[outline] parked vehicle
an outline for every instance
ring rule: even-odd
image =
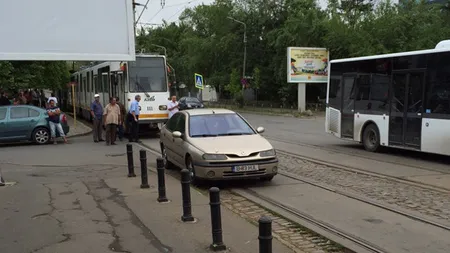
[[[0,142],[19,141],[31,141],[37,144],[46,144],[50,142],[51,138],[50,129],[48,121],[48,115],[45,109],[29,105],[12,105],[8,106],[0,106]],[[70,128],[67,123],[66,115],[61,112],[60,119],[65,135],[69,132]],[[58,138],[60,133],[56,132]]]
[[[179,109],[182,110],[200,108],[204,108],[204,105],[200,100],[195,97],[183,97],[179,99]]]
[[[204,180],[218,180],[242,178],[259,178],[268,182],[277,174],[278,160],[274,148],[260,133],[264,132],[264,128],[260,127],[255,129],[239,114],[230,110],[222,109],[196,109],[192,110],[180,111],[173,115],[166,125],[162,126],[160,138],[161,151],[164,159],[166,168],[169,169],[174,166],[188,169],[191,173],[193,183]]]

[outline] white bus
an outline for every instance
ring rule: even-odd
[[[373,56],[334,60],[330,61],[330,68],[328,77],[326,119],[325,127],[327,132],[339,138],[356,141],[362,143],[366,150],[375,152],[382,146],[393,147],[446,155],[450,155],[450,43],[443,41],[434,49]]]
[[[168,85],[167,66],[165,57],[160,55],[136,55],[136,61],[128,62],[105,62],[84,68],[72,74],[72,81],[76,83],[75,88],[75,104],[77,115],[83,117],[84,119],[91,120],[90,107],[95,94],[99,94],[102,105],[105,106],[109,103],[109,97],[118,97],[120,101],[124,104],[127,112],[136,95],[141,95],[140,108],[140,130],[145,130],[147,126],[153,130],[158,130],[158,123],[165,123],[168,119],[168,113],[167,106],[170,93]],[[71,90],[70,88],[68,96],[70,108],[73,107]]]

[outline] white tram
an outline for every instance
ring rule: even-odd
[[[95,94],[99,94],[102,105],[105,106],[109,103],[109,97],[118,97],[128,110],[136,95],[141,95],[140,108],[140,126],[147,126],[151,129],[158,129],[158,123],[165,123],[168,119],[168,113],[167,106],[170,93],[168,83],[167,66],[165,57],[160,55],[136,55],[136,61],[130,62],[105,62],[84,68],[72,74],[72,81],[75,82],[75,106],[77,115],[87,120],[91,120],[90,107]],[[71,88],[68,95],[68,104],[73,108],[72,93]]]

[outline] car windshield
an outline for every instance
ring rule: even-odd
[[[250,135],[255,134],[254,130],[238,115],[234,113],[227,114],[217,114],[199,115],[195,115],[190,117],[189,126],[189,132],[191,137],[211,137],[220,136],[243,135]]]
[[[185,98],[185,101],[188,103],[200,103],[200,102],[197,98],[193,97],[189,97]]]

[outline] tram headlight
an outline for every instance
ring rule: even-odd
[[[159,108],[159,110],[167,110],[167,106],[165,105],[160,105]]]

